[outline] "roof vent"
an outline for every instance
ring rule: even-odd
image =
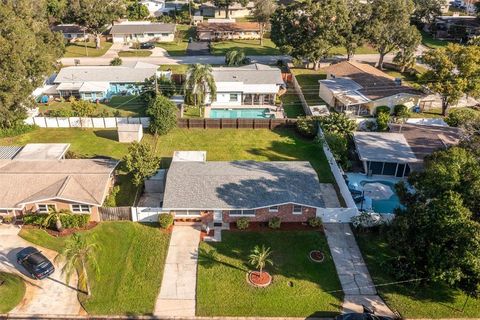
[[[402,79],[400,78],[395,78],[395,80],[394,80],[396,85],[398,85],[398,86],[402,85]]]

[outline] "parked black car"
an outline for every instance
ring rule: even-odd
[[[39,251],[33,247],[26,247],[16,254],[17,262],[20,264],[29,272],[34,279],[43,279],[47,277],[53,273],[55,269],[52,263]]]
[[[141,43],[140,45],[140,49],[153,49],[155,48],[155,44],[151,42],[144,42],[146,43]]]
[[[363,306],[363,313],[348,313],[340,315],[335,317],[335,320],[393,320],[393,318],[385,316],[379,316],[374,314],[374,311],[369,308],[365,306]]]

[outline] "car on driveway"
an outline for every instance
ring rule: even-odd
[[[16,256],[17,262],[25,268],[31,275],[35,279],[43,279],[47,277],[53,273],[55,269],[52,263],[37,249],[33,247],[27,247],[19,251]]]
[[[375,315],[373,310],[365,306],[363,306],[363,313],[348,313],[340,315],[335,317],[335,320],[394,320],[391,317]]]
[[[155,48],[155,44],[151,42],[144,42],[146,43],[141,43],[140,45],[140,49],[153,49]]]

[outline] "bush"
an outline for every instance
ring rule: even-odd
[[[313,138],[317,135],[318,129],[317,122],[315,118],[307,117],[299,117],[297,120],[296,125],[296,129],[299,134],[305,137],[309,138]]]
[[[338,133],[333,133],[328,132],[323,135],[336,161],[340,163],[343,168],[346,169],[350,168],[351,164],[348,158],[348,139],[344,136]]]
[[[351,136],[356,129],[357,125],[355,121],[349,118],[346,114],[342,113],[333,112],[326,116],[317,117],[315,118],[318,122],[322,129],[324,133],[336,133],[340,134],[344,136]]]
[[[34,125],[29,125],[21,123],[14,126],[15,127],[0,129],[0,138],[17,136],[32,131],[38,127]]]
[[[116,200],[117,196],[120,191],[120,187],[117,185],[118,186],[114,186],[107,197],[104,203],[104,206],[107,207],[116,207]]]
[[[453,127],[458,127],[471,124],[480,122],[480,112],[467,108],[462,109],[452,109],[444,120],[449,125]]]
[[[377,116],[378,118],[379,114],[384,113],[390,114],[391,112],[390,108],[387,106],[378,106],[375,111],[376,116]]]
[[[113,58],[110,62],[110,65],[113,66],[118,66],[122,65],[123,62],[121,58],[117,57]]]
[[[242,230],[246,230],[249,226],[249,219],[245,217],[241,217],[243,218],[239,218],[236,222],[236,225],[238,229]]]
[[[10,223],[12,222],[14,217],[12,216],[4,216],[2,218],[1,216],[1,220],[4,222],[2,223]]]
[[[90,214],[68,214],[60,217],[63,228],[81,228],[87,225],[90,219]],[[43,226],[44,221],[49,214],[30,214],[24,216],[23,220],[25,224],[30,225]],[[55,222],[53,219],[47,227],[50,228],[55,228]],[[65,210],[66,213],[71,211]]]
[[[390,119],[390,117],[389,113],[381,112],[377,114],[377,130],[380,131],[387,131],[388,129],[388,123]]]
[[[322,220],[318,217],[312,217],[308,219],[307,222],[310,227],[317,228],[321,226],[322,224]]]
[[[268,223],[269,228],[274,229],[279,229],[281,225],[281,219],[278,217],[274,217],[270,219]]]
[[[168,213],[161,213],[159,216],[158,220],[161,228],[165,229],[169,228],[172,225],[174,220],[173,215],[172,215]]]
[[[73,115],[73,114],[72,110],[65,108],[58,108],[60,109],[56,109],[50,110],[47,112],[48,116],[53,117],[72,117]]]
[[[410,112],[408,108],[404,105],[395,105],[394,108],[394,115],[398,117],[399,116],[409,115]]]

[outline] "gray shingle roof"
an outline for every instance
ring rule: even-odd
[[[175,24],[161,23],[140,23],[136,24],[132,23],[125,23],[123,24],[113,25],[110,31],[110,34],[129,34],[152,33],[175,33]]]
[[[280,69],[261,64],[252,64],[247,66],[239,67],[219,67],[213,68],[213,75],[216,82],[241,82],[245,84],[276,84],[280,85],[284,83],[281,73]]]
[[[354,132],[354,141],[360,160],[398,163],[413,163],[418,161],[406,139],[403,134],[397,133],[375,132]]]
[[[163,203],[163,207],[167,209],[195,209],[199,210],[216,209],[249,209],[267,207],[284,203],[293,203],[315,207],[325,207],[325,203],[321,193],[319,181],[316,173],[309,162],[295,161],[262,162],[246,161],[224,162],[172,162],[170,169],[168,170]]]

